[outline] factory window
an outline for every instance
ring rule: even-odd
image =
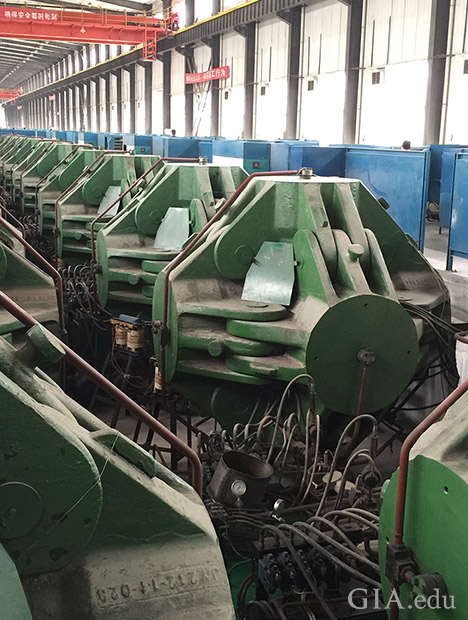
[[[464,74],[468,74],[468,59],[466,60],[464,60],[464,64],[463,71]]]
[[[315,80],[311,79],[313,80],[308,80],[308,91],[310,91],[314,90],[315,86]]]
[[[381,83],[381,72],[379,71],[377,71],[372,73],[372,85],[376,85]]]
[[[261,86],[260,93],[261,97],[262,96],[266,95],[266,86]]]

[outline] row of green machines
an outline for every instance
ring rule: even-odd
[[[203,161],[166,161],[150,156],[104,151],[54,140],[5,135],[0,138],[0,176],[2,217],[18,226],[16,235],[3,223],[0,241],[0,290],[40,323],[28,330],[4,308],[0,315],[0,415],[2,419],[0,481],[0,565],[6,599],[1,620],[133,620],[235,617],[224,562],[228,565],[239,620],[359,617],[344,593],[365,585],[367,603],[383,583],[387,601],[390,583],[399,588],[405,609],[392,610],[392,618],[464,618],[468,603],[460,574],[464,556],[450,551],[464,531],[459,512],[466,491],[460,406],[443,421],[448,444],[427,440],[410,466],[410,486],[406,496],[405,545],[392,545],[397,473],[382,505],[379,558],[373,550],[381,504],[375,466],[376,423],[383,419],[392,422],[417,389],[436,376],[456,384],[449,296],[443,280],[360,181],[315,175],[308,169],[281,175],[250,175],[238,167],[210,165]],[[87,300],[96,315],[115,325],[111,346],[119,345],[122,325],[143,324],[143,336],[131,350],[146,349],[155,366],[155,386],[163,396],[178,394],[192,411],[216,420],[222,431],[208,436],[205,458],[205,503],[213,520],[213,499],[221,512],[223,561],[208,513],[194,491],[133,442],[104,424],[64,393],[38,366],[58,360],[66,352],[52,334],[58,334],[59,313],[53,280],[40,269],[33,255],[24,254],[23,236],[68,279],[67,294],[72,295],[83,269],[92,282]],[[274,489],[251,513],[246,499],[259,481],[245,465],[227,466],[231,459],[253,455],[268,470]],[[372,430],[372,448],[363,459],[372,469],[358,477],[349,494],[345,481],[356,455],[356,440]],[[408,607],[420,593],[428,599],[438,589],[460,601],[455,611]],[[231,540],[237,534],[243,543],[253,532],[257,551],[251,561]],[[308,534],[281,515],[280,504],[307,522]],[[227,479],[214,488],[221,464],[230,472],[230,499],[225,497]],[[239,588],[231,572],[240,562],[249,572]],[[358,618],[385,617],[380,603]],[[343,488],[333,487],[337,470],[343,471]],[[249,535],[234,528],[248,525]]]

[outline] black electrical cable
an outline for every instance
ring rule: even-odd
[[[324,611],[331,620],[338,620],[337,617],[329,606],[308,571],[303,561],[300,557],[289,538],[277,527],[271,525],[267,525],[262,528],[260,541],[263,545],[266,532],[273,533],[278,538],[282,540],[283,544],[287,547],[294,561],[301,571],[315,597],[316,597]]]
[[[246,620],[261,620],[257,615],[257,618],[253,618],[250,614],[249,610],[254,608],[262,612],[263,616],[267,620],[277,620],[277,617],[274,613],[270,606],[266,601],[258,601],[254,600],[248,602],[245,607],[246,617],[245,615]]]
[[[304,532],[292,525],[286,524],[282,524],[278,527],[282,529],[287,529],[292,534],[294,534],[302,538],[329,560],[343,569],[360,581],[365,583],[373,588],[380,589],[380,583],[358,571],[323,547],[320,543],[313,539]]]

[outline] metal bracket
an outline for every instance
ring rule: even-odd
[[[414,576],[418,570],[411,550],[404,545],[397,545],[388,543],[387,548],[385,569],[385,575],[394,586],[409,582],[408,575]]]
[[[169,342],[170,331],[168,327],[162,325],[161,321],[153,321],[151,327],[152,333],[157,334],[158,336],[159,343],[161,347],[165,347]]]

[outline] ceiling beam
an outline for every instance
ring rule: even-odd
[[[152,10],[152,3],[144,3],[131,0],[100,0],[103,4],[107,4],[119,6],[123,8],[130,9],[134,12],[142,12],[146,11],[149,14]],[[57,0],[57,4],[61,4],[59,0]]]

